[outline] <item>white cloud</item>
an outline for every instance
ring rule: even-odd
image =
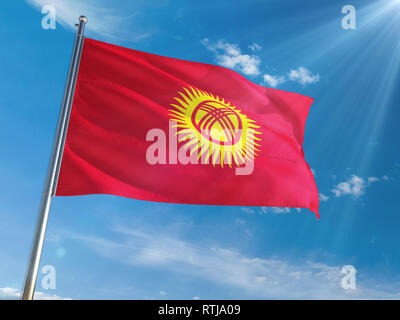
[[[304,86],[318,82],[320,78],[319,74],[313,74],[307,69],[303,67],[296,68],[298,69],[293,69],[288,73],[288,77],[284,76],[265,74],[263,76],[264,85],[268,85],[271,87],[276,87],[281,84],[289,80],[289,81],[298,82]]]
[[[276,87],[280,84],[284,83],[286,81],[285,77],[281,76],[277,76],[266,74],[263,75],[264,85],[268,85],[271,87]]]
[[[166,291],[160,291],[160,295],[164,296],[168,294],[167,293]]]
[[[306,68],[304,67],[300,67],[296,69],[292,69],[289,73],[288,76],[291,81],[297,82],[303,85],[304,86],[318,82],[320,78],[319,74],[312,74],[312,72]]]
[[[392,292],[392,287],[385,288],[381,283],[380,289],[369,289],[357,282],[357,288],[350,297],[341,286],[341,267],[328,265],[312,261],[292,262],[276,257],[250,257],[236,250],[206,245],[203,241],[199,244],[184,241],[175,234],[161,234],[157,232],[150,232],[122,227],[112,229],[118,234],[120,239],[115,242],[95,237],[72,234],[66,234],[69,238],[80,242],[104,257],[126,265],[142,265],[148,268],[161,269],[172,273],[188,275],[192,277],[239,289],[240,295],[254,298],[299,299],[333,299],[356,298],[400,298],[399,294]],[[367,283],[364,276],[362,282]]]
[[[191,299],[195,300],[200,300],[200,297],[196,296]]]
[[[252,76],[256,76],[260,74],[259,66],[261,62],[260,58],[255,55],[242,54],[240,49],[238,45],[228,43],[222,40],[220,40],[213,44],[212,45],[208,39],[203,39],[201,42],[207,49],[215,54],[216,62],[220,65],[228,68],[235,69],[241,72],[246,75]]]
[[[0,288],[0,300],[13,300],[20,299],[21,293],[18,289],[14,288],[6,287],[2,287],[4,288]],[[38,291],[36,291],[34,297],[35,300],[72,300],[69,298],[63,298],[55,294],[51,294]]]
[[[281,214],[282,213],[290,213],[290,208],[286,207],[261,207],[261,212],[266,214],[267,213]]]
[[[329,196],[327,196],[322,193],[320,193],[319,196],[319,200],[325,202],[323,201],[328,201],[329,200]]]
[[[216,62],[220,65],[229,68],[237,70],[246,75],[252,76],[256,76],[260,75],[260,69],[261,61],[260,57],[254,54],[243,54],[241,50],[237,44],[233,44],[220,40],[214,43],[211,42],[206,38],[201,40],[201,43],[211,52],[215,55]],[[313,74],[311,71],[304,67],[300,67],[290,71],[287,76],[281,75],[264,74],[262,77],[263,79],[263,85],[267,85],[271,87],[275,87],[289,80],[294,82],[298,82],[304,86],[318,82],[320,78],[319,74]],[[263,48],[258,43],[253,43],[252,45],[248,46],[253,53]]]
[[[357,198],[364,195],[366,188],[371,184],[380,180],[379,178],[372,176],[365,179],[353,174],[347,181],[337,184],[331,191],[336,197],[340,197],[344,195],[351,195]],[[320,200],[325,201],[321,199],[321,197]]]
[[[354,174],[350,176],[350,177],[347,181],[339,183],[339,184],[334,187],[335,188],[330,191],[335,194],[336,197],[340,197],[344,195],[351,195],[355,197],[359,197],[365,193],[366,185],[366,183],[364,179]]]
[[[0,300],[7,299],[19,299],[20,297],[20,293],[18,289],[7,287],[2,287],[4,288],[0,288]]]
[[[42,292],[35,292],[34,300],[71,300],[71,298],[64,298],[59,296],[55,294],[50,294]]]
[[[246,213],[253,214],[255,213],[255,210],[251,208],[245,207],[244,207],[240,209],[242,210],[242,211]]]
[[[262,48],[259,44],[255,43],[251,44],[253,45],[249,45],[249,48],[254,52],[260,50]]]
[[[25,0],[32,6],[39,10],[45,5],[51,5],[55,7],[56,11],[56,22],[73,31],[75,25],[78,21],[79,16],[84,15],[88,18],[88,22],[86,26],[87,33],[92,34],[111,39],[116,38],[120,38],[129,39],[133,41],[137,41],[150,35],[150,32],[133,33],[132,30],[138,30],[139,26],[132,27],[130,22],[134,21],[133,17],[136,13],[128,15],[110,5],[110,3],[103,0],[88,0],[84,1],[78,0]]]
[[[265,277],[256,277],[255,280],[257,283],[263,283],[268,279]]]
[[[379,178],[375,177],[368,177],[368,184],[378,181],[379,181]]]

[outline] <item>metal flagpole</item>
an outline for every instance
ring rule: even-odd
[[[84,16],[80,16],[71,60],[62,104],[58,124],[56,135],[49,165],[47,177],[42,196],[38,218],[30,254],[29,262],[26,274],[22,296],[22,300],[33,300],[37,277],[47,224],[52,198],[55,195],[64,147],[74,93],[79,67],[84,40],[83,32],[88,19]]]

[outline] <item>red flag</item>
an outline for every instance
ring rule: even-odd
[[[254,84],[232,70],[217,66],[169,58],[133,50],[86,38],[84,44],[56,195],[61,196],[92,194],[110,194],[144,200],[178,203],[220,205],[291,207],[309,208],[318,215],[319,202],[317,189],[312,172],[305,160],[302,145],[306,119],[313,99],[299,94],[264,87]]]

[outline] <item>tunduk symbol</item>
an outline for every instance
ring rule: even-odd
[[[212,163],[212,165],[221,164],[222,168],[226,164],[232,167],[233,163],[237,166],[253,161],[260,144],[254,141],[260,142],[262,140],[256,136],[262,134],[255,129],[260,127],[252,120],[229,102],[224,99],[196,88],[191,87],[183,88],[185,93],[179,92],[180,97],[174,97],[178,104],[171,104],[171,120],[176,122],[178,141],[184,143],[184,148],[190,150],[190,154],[196,153],[199,159],[205,157],[207,163]]]

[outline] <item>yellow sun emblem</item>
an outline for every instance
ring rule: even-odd
[[[203,163],[221,164],[222,168],[226,164],[231,167],[234,161],[237,167],[244,164],[248,161],[253,161],[259,146],[254,140],[262,140],[255,135],[262,134],[254,129],[259,128],[254,120],[250,119],[234,106],[222,98],[193,87],[183,88],[185,92],[178,92],[180,96],[174,98],[179,104],[171,104],[170,114],[172,121],[177,122],[173,127],[177,127],[178,142],[185,141],[184,150],[190,149],[190,155],[196,154],[198,159],[202,159]]]

